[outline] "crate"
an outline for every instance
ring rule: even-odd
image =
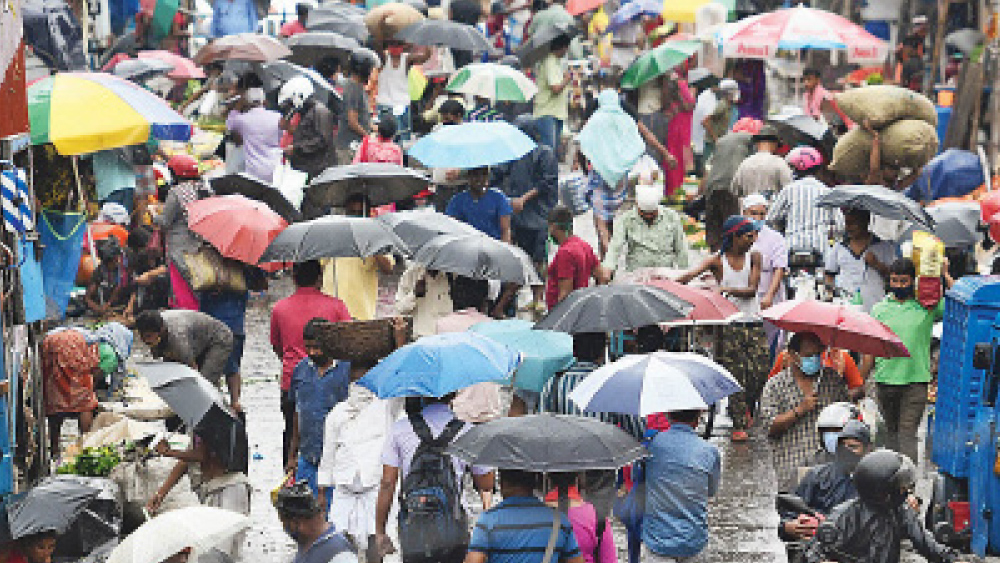
[[[969,454],[971,450],[972,431],[977,411],[982,402],[984,371],[974,369],[972,365],[973,350],[977,343],[990,343],[994,325],[1000,312],[1000,276],[971,276],[960,280],[947,292],[938,376],[938,386],[933,431],[932,459],[942,471],[956,478],[969,477]]]

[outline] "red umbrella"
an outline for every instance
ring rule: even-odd
[[[694,307],[689,315],[684,319],[666,324],[684,324],[690,321],[694,321],[700,324],[723,323],[731,316],[739,313],[739,309],[722,295],[708,289],[694,287],[676,282],[670,279],[653,277],[642,282],[646,285],[654,286],[664,290],[687,302],[691,303]]]
[[[910,353],[900,339],[888,326],[865,313],[847,305],[822,302],[813,300],[805,301],[794,300],[781,303],[762,312],[762,316],[779,328],[793,332],[811,332],[816,334],[825,345],[882,357],[909,357]]]
[[[223,256],[251,264],[257,264],[264,251],[275,237],[287,227],[287,222],[263,203],[238,195],[228,195],[211,197],[193,202],[187,207],[189,228],[218,249]]]
[[[566,9],[569,14],[575,16],[597,8],[605,3],[607,0],[569,0],[566,4]]]
[[[171,78],[184,79],[196,79],[205,78],[205,72],[189,59],[171,52],[162,50],[140,51],[137,56],[141,59],[155,59],[173,65],[173,70],[169,72],[167,76]]]

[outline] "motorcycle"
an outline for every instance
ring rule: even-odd
[[[822,556],[823,561],[834,561],[840,563],[865,563],[863,560],[836,548],[840,533],[834,522],[825,519],[825,516],[809,507],[803,499],[795,494],[785,493],[778,493],[775,500],[776,509],[781,513],[805,514],[820,521],[815,532],[814,541],[818,543]],[[796,542],[787,542],[788,562],[793,563],[804,563],[806,551],[812,542],[806,541],[798,541]]]

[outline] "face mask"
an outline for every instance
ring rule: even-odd
[[[821,433],[822,440],[825,451],[831,454],[835,454],[838,448],[839,432],[826,431]]]
[[[863,456],[863,454],[859,454],[842,445],[838,445],[835,454],[835,463],[847,473],[852,473]]]
[[[902,287],[890,287],[890,291],[896,299],[900,301],[904,301],[912,298],[914,294],[914,290],[912,285]]]
[[[800,368],[805,375],[813,376],[819,373],[821,366],[821,360],[819,354],[814,356],[802,357],[800,360]]]
[[[391,56],[397,57],[399,56],[403,53],[404,49],[401,47],[389,47],[388,50]]]

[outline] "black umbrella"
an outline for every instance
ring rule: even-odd
[[[572,334],[590,332],[602,332],[636,329],[645,326],[686,318],[693,308],[692,304],[656,287],[641,285],[614,284],[576,289],[546,314],[533,328],[559,331]]]
[[[325,170],[308,185],[306,195],[310,202],[323,208],[328,206],[343,207],[351,194],[364,193],[373,207],[406,199],[426,189],[429,184],[429,177],[424,172],[389,163],[362,163],[332,167]]]
[[[244,173],[234,173],[212,178],[208,181],[216,195],[242,195],[250,199],[262,202],[288,222],[292,223],[301,219],[301,214],[281,193],[278,189],[254,177]]]
[[[7,505],[6,512],[9,538],[13,540],[39,533],[52,531],[58,534],[64,533],[92,500],[98,496],[100,489],[79,482],[71,478],[56,477],[44,480],[24,494]]]
[[[471,235],[440,235],[428,241],[417,250],[413,258],[415,262],[425,265],[427,269],[447,272],[474,279],[487,280],[495,279],[520,285],[541,285],[540,281],[530,258],[520,248],[492,238],[482,233]]]
[[[520,60],[523,68],[531,68],[550,52],[550,45],[552,41],[561,36],[575,36],[579,30],[576,26],[565,22],[556,22],[558,23],[544,25],[539,29],[524,43],[517,49],[516,54]]]
[[[368,29],[363,20],[364,12],[358,13],[339,8],[335,11],[325,10],[321,7],[311,11],[306,26],[309,31],[325,31],[334,32],[361,42],[367,41],[369,34]]]
[[[158,74],[163,74],[173,70],[174,66],[172,64],[156,59],[131,59],[129,60],[124,60],[115,65],[112,72],[115,75],[128,80],[140,81]]]
[[[219,390],[199,373],[187,365],[173,362],[138,362],[137,367],[140,374],[146,378],[151,388],[187,426],[197,433],[230,471],[246,471],[248,466],[248,440],[244,423],[225,404]]]
[[[618,427],[593,418],[569,415],[539,414],[526,416],[501,418],[475,426],[458,438],[447,448],[447,452],[472,464],[502,469],[515,469],[534,472],[576,472],[593,469],[614,470],[646,456],[647,450],[633,438]]]
[[[457,0],[449,4],[450,18],[453,21],[473,26],[477,24],[482,15],[482,4],[477,0]]]
[[[892,219],[911,221],[918,223],[933,231],[935,223],[932,217],[916,202],[905,195],[882,186],[868,185],[837,186],[818,199],[816,203],[817,207],[850,208],[864,209],[873,214]]]
[[[24,3],[22,7],[24,40],[27,45],[31,46],[33,51],[51,70],[58,71],[85,70],[87,66],[84,50],[82,26],[67,3],[60,0],[31,0]],[[134,46],[134,36],[131,44]]]
[[[832,130],[826,125],[809,116],[799,113],[795,114],[781,114],[768,117],[767,122],[775,127],[783,142],[791,146],[806,145],[812,146],[821,151],[827,160],[832,156],[833,148],[838,140]]]
[[[293,54],[287,59],[292,62],[308,66],[312,66],[324,58],[333,57],[345,60],[353,51],[362,46],[356,39],[328,31],[312,31],[298,34],[291,37],[287,43]]]
[[[460,236],[467,235],[477,235],[481,233],[470,225],[452,217],[430,209],[395,212],[381,215],[375,219],[388,225],[397,236],[407,245],[411,253],[415,253],[418,249],[436,236],[448,234]]]
[[[324,77],[314,70],[306,68],[285,60],[280,60],[258,66],[255,72],[263,79],[265,91],[269,93],[278,91],[284,83],[296,76],[303,75],[310,79],[314,87],[314,95],[315,99],[326,105],[335,114],[339,113],[342,100],[332,84]]]
[[[475,52],[486,52],[491,50],[491,45],[485,36],[475,27],[454,21],[426,19],[408,26],[397,33],[395,39],[418,45],[427,46],[444,46],[452,49]]]
[[[941,239],[948,248],[967,248],[975,245],[982,240],[982,233],[980,229],[981,210],[979,203],[968,201],[956,201],[952,202],[945,202],[925,209],[935,222],[934,235]],[[899,240],[911,240],[913,231],[924,230],[914,224]]]
[[[119,37],[108,49],[104,50],[98,62],[98,68],[102,68],[110,62],[111,58],[120,53],[128,54],[131,57],[135,57],[140,49],[140,47],[145,48],[145,45],[141,46],[137,43],[134,31],[130,31]]]
[[[322,258],[345,257],[364,257],[395,252],[406,253],[406,245],[383,223],[367,218],[336,216],[326,216],[316,219],[297,223],[288,227],[273,240],[260,259],[260,263],[273,262],[301,262]]]

